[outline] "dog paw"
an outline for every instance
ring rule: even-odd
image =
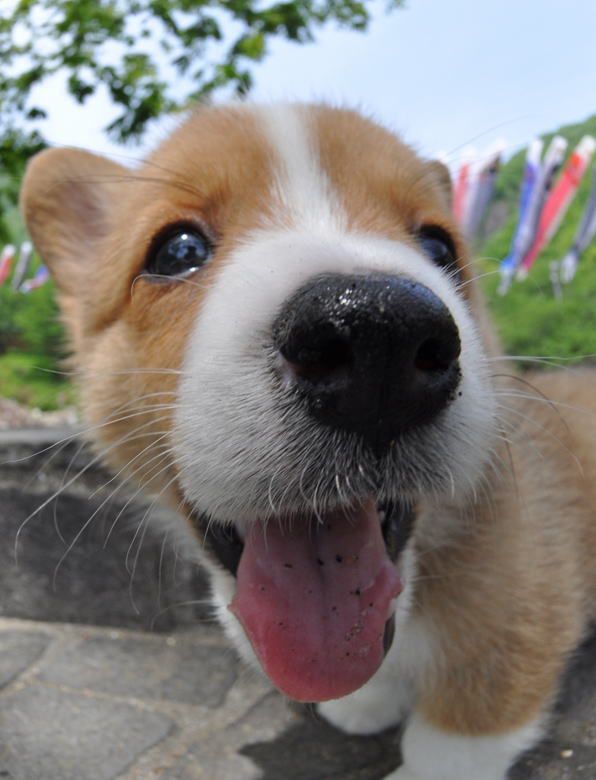
[[[320,715],[336,728],[348,734],[361,736],[375,734],[399,723],[399,715],[391,708],[383,707],[381,703],[374,706],[374,702],[355,702],[349,697],[343,700],[336,700],[319,704],[317,708]]]
[[[318,705],[318,712],[335,727],[349,734],[356,735],[369,735],[377,733],[400,723],[408,713],[411,699],[410,688],[398,681],[392,680],[378,682],[374,679],[354,693],[341,699],[325,702]]]

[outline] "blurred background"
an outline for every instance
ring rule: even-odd
[[[29,421],[73,421],[75,398],[67,376],[60,373],[66,350],[54,300],[53,286],[34,253],[27,263],[28,243],[16,206],[20,180],[28,157],[46,145],[77,145],[135,166],[196,100],[221,100],[247,94],[255,100],[320,99],[358,107],[401,134],[426,157],[438,157],[449,165],[458,194],[458,215],[473,244],[487,295],[509,353],[562,360],[584,358],[596,354],[596,245],[585,231],[576,272],[571,281],[562,281],[560,265],[589,216],[593,164],[589,149],[579,171],[567,171],[569,193],[562,184],[564,204],[553,215],[536,261],[524,282],[514,280],[505,295],[497,293],[518,223],[527,148],[535,137],[548,143],[556,133],[568,142],[548,184],[555,188],[582,137],[596,135],[596,4],[591,0],[483,0],[424,0],[356,2],[348,0],[286,2],[186,0],[0,0],[0,252],[0,392],[0,425],[22,426]],[[542,194],[543,208],[549,196],[547,185]],[[535,232],[539,226],[540,209],[535,212]]]

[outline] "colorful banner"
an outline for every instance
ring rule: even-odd
[[[578,189],[582,178],[589,165],[596,147],[596,141],[590,136],[584,136],[570,157],[559,178],[544,205],[533,243],[520,265],[517,275],[518,279],[525,279],[540,253],[549,242],[556,232]]]
[[[500,142],[487,156],[484,162],[479,165],[474,175],[474,182],[470,190],[463,223],[463,229],[466,236],[471,240],[477,239],[484,218],[493,195],[496,178],[500,168],[503,146]]]
[[[11,288],[14,292],[18,290],[26,277],[29,269],[29,266],[33,251],[32,243],[29,241],[24,241],[21,245],[18,260],[12,277]]]
[[[9,276],[16,251],[14,246],[10,245],[6,245],[0,255],[0,285],[1,287]]]
[[[455,181],[453,201],[453,212],[458,224],[463,225],[466,206],[469,199],[473,161],[475,155],[474,150],[470,147],[465,150],[462,154],[462,161],[457,175]]]
[[[541,159],[543,147],[542,139],[537,138],[532,140],[528,147],[521,188],[518,209],[518,222],[514,232],[510,251],[508,255],[502,262],[500,267],[501,279],[498,291],[502,296],[508,290],[514,275],[515,270],[521,259],[522,245],[524,241],[524,234],[528,227],[529,208],[532,200],[533,192],[539,178],[541,169]]]
[[[540,156],[542,149],[542,142],[538,140],[533,141],[528,148],[526,167],[520,200],[520,206],[525,199],[525,206],[519,220],[510,252],[501,265],[501,282],[498,289],[499,294],[503,295],[507,292],[520,265],[534,240],[544,203],[562,163],[567,147],[567,142],[562,136],[554,136],[545,153],[544,160],[540,164]]]
[[[20,292],[27,293],[44,285],[48,281],[50,277],[48,269],[44,266],[40,266],[33,278],[24,282],[20,288]]]
[[[561,280],[565,283],[571,282],[575,275],[581,256],[596,236],[596,167],[594,167],[592,178],[592,187],[584,213],[576,234],[571,248],[560,263],[560,274]]]

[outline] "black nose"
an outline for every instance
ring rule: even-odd
[[[305,400],[312,415],[323,424],[358,434],[376,451],[385,450],[399,434],[431,421],[452,399],[460,379],[459,363],[460,341],[457,327],[447,307],[431,290],[419,283],[398,276],[329,274],[317,277],[297,291],[284,305],[273,327],[275,345],[285,360],[296,388]]]

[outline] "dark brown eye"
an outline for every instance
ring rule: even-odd
[[[417,240],[419,245],[430,260],[439,267],[449,271],[456,270],[456,251],[454,243],[449,233],[439,226],[422,226],[417,233]]]
[[[208,262],[211,257],[213,250],[211,242],[196,226],[178,226],[167,232],[155,242],[149,253],[146,269],[147,273],[162,276],[183,276],[198,270]]]

